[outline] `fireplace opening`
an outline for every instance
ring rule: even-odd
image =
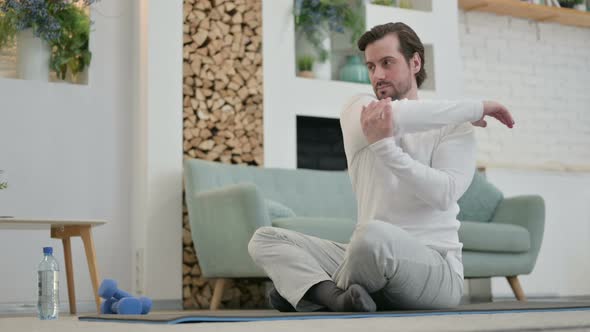
[[[297,134],[297,168],[321,170],[345,170],[347,166],[341,129],[339,119],[307,116],[296,116]]]

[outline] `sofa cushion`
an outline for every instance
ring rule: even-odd
[[[296,215],[294,211],[288,207],[276,201],[268,199],[265,199],[266,206],[268,210],[269,214],[271,220],[279,218],[288,218],[295,217]]]
[[[518,253],[527,252],[530,248],[530,236],[528,230],[520,226],[511,224],[489,223],[462,221],[459,231],[459,239],[463,244],[463,251],[476,251],[506,253]]]
[[[351,219],[343,218],[304,217],[293,217],[291,218],[281,218],[272,220],[272,226],[288,229],[309,235],[341,243],[348,243],[355,227],[355,221]]]
[[[464,220],[482,222],[488,222],[491,220],[498,205],[503,200],[503,194],[480,173],[476,171],[471,184],[463,196],[459,199],[458,203],[460,207],[460,211],[457,217],[460,220]]]

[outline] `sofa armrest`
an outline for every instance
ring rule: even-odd
[[[187,204],[192,237],[201,269],[204,277],[264,277],[265,273],[255,265],[248,253],[248,243],[257,228],[271,225],[264,200],[255,185],[250,183],[241,183],[223,187],[218,189],[195,193],[190,198],[187,192]]]
[[[537,195],[525,195],[506,198],[500,202],[491,221],[493,223],[499,223],[519,225],[525,228],[529,231],[531,248],[529,253],[533,255],[532,260],[533,267],[536,260],[541,244],[544,232],[545,216],[545,206],[543,198]]]

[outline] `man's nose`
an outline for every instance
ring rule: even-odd
[[[377,80],[384,79],[385,77],[384,69],[383,71],[381,67],[380,69],[380,66],[376,66],[373,72],[373,77],[374,81]]]

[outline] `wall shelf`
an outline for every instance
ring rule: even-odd
[[[466,11],[470,11],[474,10],[481,11],[533,20],[540,22],[559,23],[564,25],[568,25],[580,27],[590,28],[590,12],[586,12],[573,9],[553,7],[528,3],[515,0],[459,0],[458,3],[460,8]]]

